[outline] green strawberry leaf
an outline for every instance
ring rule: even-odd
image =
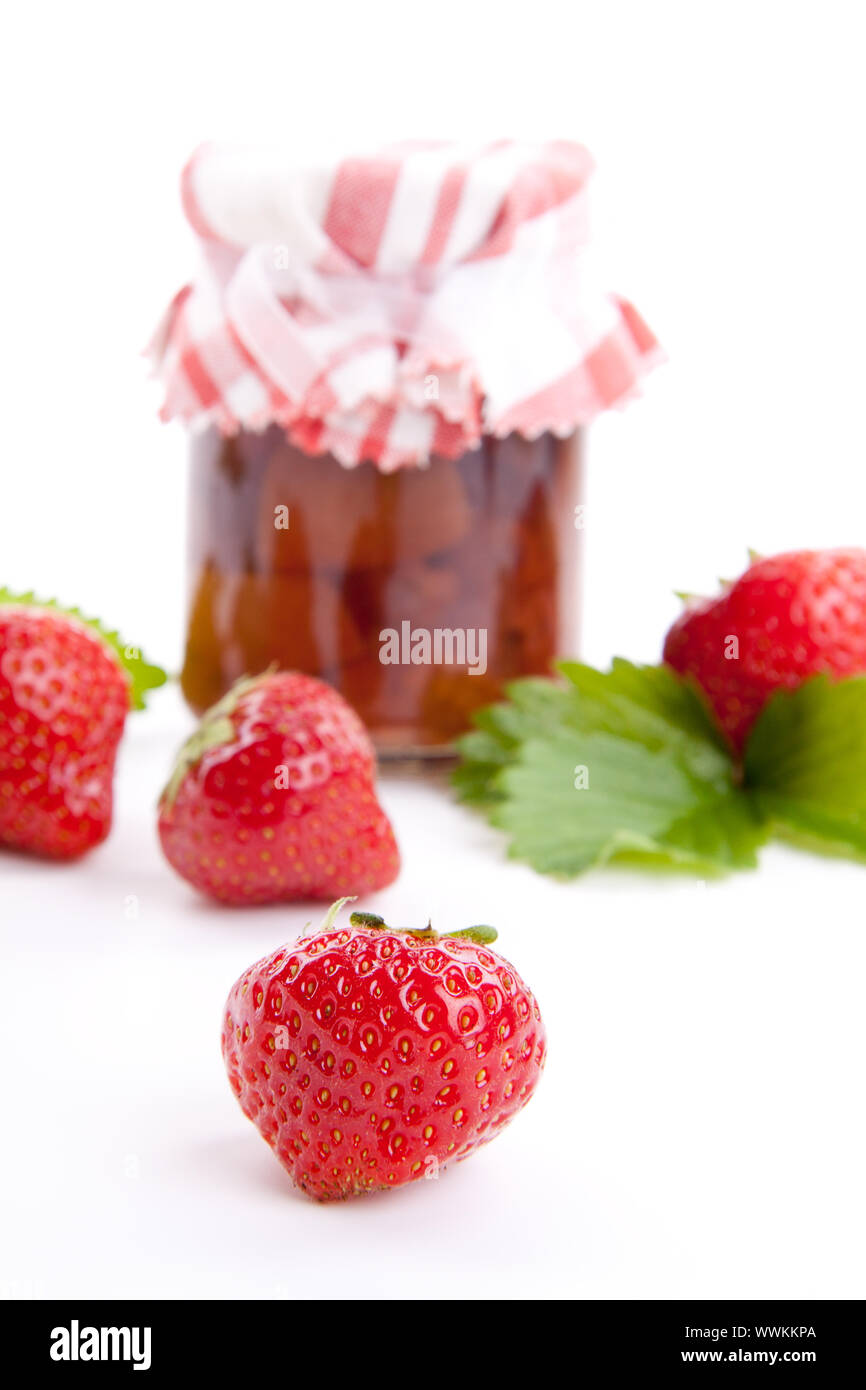
[[[666,666],[637,666],[621,658],[614,658],[610,672],[605,673],[576,662],[559,662],[559,668],[580,695],[578,727],[593,727],[643,742],[649,747],[677,747],[698,773],[709,776],[728,774],[730,755],[696,688]]]
[[[618,658],[607,673],[571,661],[559,664],[563,680],[515,681],[507,690],[508,700],[477,713],[476,727],[458,743],[462,761],[453,777],[460,798],[479,808],[511,837],[509,853],[543,872],[568,876],[612,859],[631,859],[708,875],[755,865],[757,848],[767,837],[767,824],[752,798],[737,785],[731,759],[697,692],[667,667],[639,667]]]
[[[78,608],[62,606],[55,600],[41,600],[33,592],[17,593],[0,586],[0,603],[21,607],[34,607],[50,610],[64,616],[72,617],[96,633],[107,646],[127,674],[130,682],[130,704],[132,709],[143,709],[145,705],[145,696],[148,691],[164,684],[168,678],[167,673],[161,668],[147,662],[138,647],[125,643],[117,631],[111,630],[98,619],[85,616]]]
[[[475,716],[476,728],[458,742],[463,761],[454,771],[453,782],[461,799],[480,806],[492,804],[503,796],[495,785],[495,775],[510,762],[523,739],[530,737],[540,728],[552,728],[567,719],[573,702],[566,685],[544,678],[525,678],[512,683],[505,689],[509,701],[480,709]]]
[[[766,703],[749,737],[744,759],[744,778],[763,814],[771,819],[777,832],[821,852],[866,859],[866,676],[856,676],[834,683],[821,674],[792,691],[779,691]]]
[[[638,667],[618,657],[607,674],[576,662],[559,663],[565,682],[535,677],[516,681],[506,688],[507,702],[484,708],[475,715],[476,728],[457,742],[462,761],[453,777],[461,799],[484,806],[502,798],[496,783],[496,774],[513,760],[520,745],[529,738],[550,736],[559,728],[604,731],[645,743],[650,748],[677,747],[697,772],[713,776],[730,772],[730,757],[696,690],[667,667]]]
[[[672,751],[653,750],[636,740],[601,732],[580,733],[576,730],[526,742],[517,761],[498,776],[504,800],[490,812],[491,823],[511,833],[510,856],[526,861],[539,871],[562,876],[575,875],[595,865],[635,855],[671,867],[687,868],[704,876],[756,864],[755,850],[765,837],[765,829],[750,800],[727,779],[708,781],[693,774],[684,758]]]

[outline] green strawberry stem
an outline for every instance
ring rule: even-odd
[[[162,668],[147,662],[138,647],[125,643],[117,631],[109,629],[100,619],[86,616],[79,608],[62,606],[55,600],[43,600],[38,598],[33,591],[18,594],[0,585],[0,604],[14,607],[40,609],[74,619],[96,634],[110,650],[128,676],[130,685],[130,708],[137,710],[145,708],[145,696],[148,691],[164,684],[168,678],[167,674]]]
[[[351,914],[350,921],[353,926],[380,929],[384,929],[386,925],[382,917],[376,914],[356,911]]]
[[[479,944],[492,944],[498,937],[497,929],[483,923],[455,932],[444,933],[449,937],[454,937],[467,939]]]
[[[478,925],[458,931],[436,932],[429,923],[426,928],[420,929],[387,927],[383,918],[377,914],[360,911],[351,913],[350,922],[352,926],[395,931],[433,942],[438,941],[441,937],[467,939],[479,944],[490,944],[497,939],[498,934],[495,928],[485,925]]]
[[[679,599],[686,606],[702,601],[703,596],[691,592],[679,590],[673,591],[675,597]]]

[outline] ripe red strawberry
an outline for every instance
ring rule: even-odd
[[[160,801],[159,832],[164,853],[178,872],[201,891],[226,903],[247,904],[315,898],[330,900],[339,893],[359,894],[388,885],[398,875],[399,855],[391,826],[375,795],[375,753],[359,717],[332,688],[311,676],[281,671],[241,681],[205,715],[199,727],[181,750],[175,771]]]
[[[344,900],[334,904],[322,928],[252,965],[233,986],[226,1004],[221,1045],[230,1083],[245,1114],[252,1120],[296,1184],[318,1200],[330,1200],[437,1176],[442,1164],[464,1158],[495,1135],[526,1104],[537,1084],[545,1059],[546,1035],[536,1001],[511,965],[488,946],[497,934],[487,927],[440,937],[429,928],[416,932],[390,929],[373,914],[353,913],[347,928],[333,926]]]
[[[742,751],[749,732],[764,703],[777,688],[793,688],[820,672],[838,679],[866,671],[866,551],[852,548],[821,551],[799,551],[757,560],[716,599],[692,601],[667,634],[663,659],[679,673],[692,675],[705,692],[720,725],[737,753]]]
[[[117,636],[76,612],[38,604],[31,594],[17,596],[0,589],[0,844],[55,858],[74,858],[107,838],[112,819],[112,783],[116,752],[130,704],[140,704],[142,690],[166,680],[163,671],[145,665],[135,649],[124,650]]]

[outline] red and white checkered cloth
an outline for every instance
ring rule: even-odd
[[[593,161],[578,144],[503,141],[472,148],[441,142],[402,143],[362,157],[304,165],[271,150],[207,144],[196,152],[183,172],[183,205],[203,251],[200,274],[174,298],[151,347],[164,392],[163,418],[181,418],[196,428],[215,423],[226,434],[276,423],[307,453],[331,452],[347,467],[370,458],[385,471],[440,455],[454,457],[478,444],[481,434],[565,435],[603,410],[626,399],[659,355],[655,339],[632,306],[597,283],[588,241],[586,188]]]

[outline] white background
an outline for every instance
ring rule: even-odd
[[[3,469],[0,496],[0,578],[97,611],[174,668],[182,638],[184,440],[155,421],[156,395],[138,355],[161,308],[192,267],[192,243],[178,210],[177,171],[202,137],[282,136],[290,146],[430,134],[576,136],[597,155],[596,224],[615,288],[632,297],[663,341],[671,362],[648,383],[643,401],[598,423],[592,433],[583,656],[656,659],[680,589],[699,590],[742,568],[745,550],[866,543],[863,394],[866,310],[862,42],[856,4],[465,4],[174,4],[17,7],[5,39],[2,297]],[[498,838],[439,788],[390,776],[382,789],[406,858],[400,881],[370,904],[400,923],[490,921],[543,1005],[551,1040],[549,1068],[533,1105],[486,1151],[434,1183],[326,1209],[299,1198],[231,1098],[217,1048],[221,1002],[240,970],[302,926],[304,910],[218,911],[200,902],[159,858],[152,805],[189,718],[171,690],[131,723],[121,756],[115,833],[82,865],[49,868],[6,856],[0,868],[4,1132],[0,1162],[0,1292],[10,1295],[401,1297],[863,1297],[864,870],[770,849],[758,873],[710,887],[610,871],[558,886],[504,860]]]

